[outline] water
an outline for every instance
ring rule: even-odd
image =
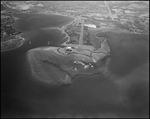
[[[149,100],[148,102],[149,96],[149,79],[148,68],[149,60],[148,55],[149,51],[148,39],[149,39],[148,35],[117,34],[111,32],[105,33],[101,33],[97,36],[104,36],[108,38],[111,51],[112,55],[108,70],[105,74],[99,74],[91,76],[82,76],[77,78],[73,80],[73,85],[69,86],[51,87],[46,84],[38,82],[32,77],[30,67],[27,61],[26,56],[27,51],[33,48],[37,47],[48,46],[56,46],[60,45],[63,41],[63,36],[59,30],[41,30],[40,27],[35,29],[32,25],[25,22],[26,15],[20,15],[22,19],[16,22],[16,28],[17,28],[25,32],[25,36],[27,40],[23,46],[19,48],[14,50],[1,53],[1,74],[2,92],[1,90],[2,102],[1,100],[2,117],[55,117],[58,115],[69,115],[74,116],[80,115],[84,117],[105,117],[109,116],[114,117],[148,117],[149,113]],[[49,40],[50,44],[47,44]]]

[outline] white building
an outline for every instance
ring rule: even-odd
[[[87,26],[92,28],[96,28],[96,25],[92,24],[84,24],[84,26]]]

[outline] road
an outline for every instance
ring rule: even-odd
[[[109,7],[106,0],[105,2],[104,0],[104,3],[108,9],[110,18],[113,20],[114,20],[113,16]]]
[[[83,45],[83,38],[84,26],[84,20],[82,20],[81,23],[81,31],[79,41],[79,45]]]

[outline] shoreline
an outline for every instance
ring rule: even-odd
[[[67,24],[60,26],[62,27],[57,27],[43,28],[42,30],[55,29],[56,29],[60,30],[62,34],[65,34],[65,37],[62,39],[66,39],[67,37],[67,40],[62,44],[60,44],[65,46],[69,44],[65,44],[70,41],[70,36],[65,32],[65,28],[69,25],[76,21],[78,19],[74,18],[75,19]]]
[[[75,18],[73,18],[75,19],[71,22],[65,25],[58,29],[61,30],[62,34],[63,34],[67,35],[62,39],[66,39],[67,38],[66,42],[65,42],[61,45],[65,46],[70,44],[65,44],[70,41],[70,37],[65,31],[66,26],[70,25],[71,24],[76,21],[78,20]],[[73,45],[73,44],[72,43],[72,45]]]

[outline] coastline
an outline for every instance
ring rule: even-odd
[[[75,17],[74,20],[71,22],[65,25],[58,29],[61,30],[62,34],[63,34],[67,35],[62,39],[66,39],[67,38],[66,42],[65,42],[61,45],[65,46],[70,44],[65,44],[70,41],[70,37],[65,31],[66,26],[70,25],[71,24],[77,20]]]
[[[70,37],[65,31],[66,27],[71,24],[77,20],[75,17],[74,20],[70,22],[69,23],[64,25],[60,27],[53,27],[47,28],[43,28],[43,30],[53,29],[57,29],[61,31],[62,34],[65,34],[65,37],[62,39],[66,39],[67,37],[67,39],[62,45],[66,46],[67,44],[66,43],[70,41]]]

